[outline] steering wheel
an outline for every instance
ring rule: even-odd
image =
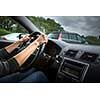
[[[44,50],[45,46],[45,44],[44,44],[40,45],[40,46],[37,51],[35,55],[35,56],[31,62],[31,64],[30,65],[34,63],[37,58],[41,55]],[[34,32],[30,34],[29,37],[34,37],[34,40],[32,40],[33,42],[36,38],[40,37],[38,36],[42,34],[39,32]]]
[[[31,63],[28,64],[28,67],[30,67],[42,53],[44,51],[44,48],[45,48],[45,44],[40,45],[39,48],[37,50],[34,57],[32,60]],[[40,32],[33,32],[29,35],[29,37],[33,37],[33,39],[29,42],[31,43],[42,34]],[[23,46],[25,46],[27,44],[27,42],[24,42],[20,47],[20,48],[23,48]],[[33,55],[34,55],[34,52]],[[27,69],[27,68],[24,68]],[[26,67],[26,66],[25,66]]]

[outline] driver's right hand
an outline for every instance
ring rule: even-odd
[[[48,38],[47,35],[43,34],[39,36],[36,40],[39,44],[40,45],[44,43],[46,44],[48,42]]]

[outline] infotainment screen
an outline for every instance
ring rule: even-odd
[[[70,76],[68,77],[74,78],[78,80],[83,80],[87,71],[88,67],[88,64],[81,62],[71,59],[67,58],[64,58],[63,62],[60,68],[60,72],[64,74],[66,76]]]
[[[74,77],[79,78],[80,74],[81,73],[77,71],[67,67],[66,65],[65,68],[64,66],[62,70],[64,73],[71,74],[72,76],[76,76]]]

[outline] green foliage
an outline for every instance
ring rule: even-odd
[[[96,39],[98,38],[94,36],[87,36],[86,39],[89,44],[100,45],[100,39]]]
[[[4,29],[0,29],[0,36],[8,34],[12,33],[11,32]]]
[[[42,17],[28,16],[28,17],[40,30],[44,32],[44,30],[46,34],[47,32],[47,34],[53,31],[64,31],[63,26],[62,28],[60,24],[55,22],[55,20],[48,18],[46,19]]]
[[[10,17],[6,16],[0,16],[0,29],[5,29],[3,30],[11,31],[11,33],[16,33],[16,32],[20,33],[24,33],[28,32],[24,29],[26,28],[24,28],[12,19]]]
[[[42,31],[48,34],[49,33],[53,31],[64,31],[64,30],[59,23],[56,23],[55,20],[51,19],[50,18],[46,19],[42,17],[28,16],[28,17],[33,23],[33,24],[37,25],[35,26],[37,27]],[[5,30],[13,32],[11,33],[17,33],[15,32],[22,33],[27,33],[27,32],[24,28],[9,17],[5,16],[1,16],[0,19],[0,29],[4,29]]]

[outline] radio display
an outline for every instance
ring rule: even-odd
[[[62,71],[63,73],[71,76],[75,78],[79,78],[78,79],[80,78],[83,71],[84,66],[85,65],[74,61],[68,60],[67,59],[63,62],[62,67]]]
[[[66,77],[67,77],[81,81],[83,81],[89,66],[87,63],[82,62],[68,58],[64,58],[59,70],[61,74],[65,76]]]
[[[79,78],[80,74],[81,73],[77,71],[67,67],[63,67],[62,71],[67,74],[69,74],[76,77],[77,78]]]

